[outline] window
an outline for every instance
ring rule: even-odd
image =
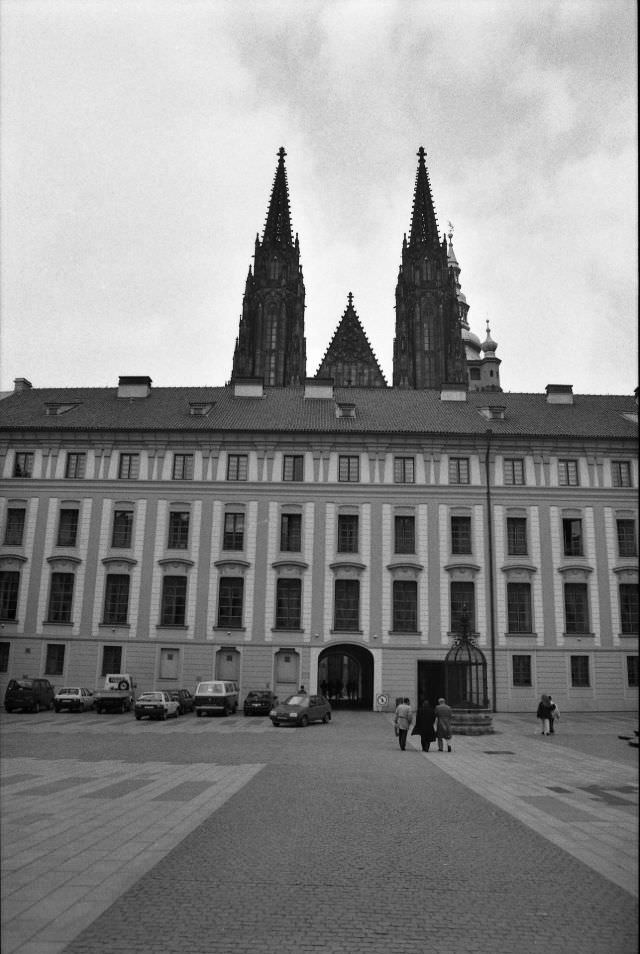
[[[525,481],[524,474],[524,461],[520,458],[506,458],[504,461],[504,481],[506,485],[524,485]]]
[[[395,526],[395,538],[394,549],[396,554],[410,554],[415,553],[415,518],[411,515],[396,515],[394,520]]]
[[[513,687],[530,687],[532,684],[531,655],[513,655],[512,660]]]
[[[0,620],[15,621],[17,617],[17,608],[20,578],[19,571],[3,571],[0,571]]]
[[[448,469],[449,475],[449,484],[469,484],[469,458],[450,457]]]
[[[105,676],[110,673],[118,673],[123,671],[122,662],[122,647],[118,646],[104,645],[103,652],[101,675]]]
[[[582,656],[570,656],[571,678],[571,683],[572,687],[579,688],[589,687],[590,683],[589,670],[589,657],[580,655]]]
[[[583,556],[582,520],[578,518],[563,518],[563,534],[564,556]]]
[[[394,457],[394,482],[399,483],[415,483],[415,478],[414,457]]]
[[[284,455],[283,464],[283,481],[302,481],[304,478],[304,459],[303,455]]]
[[[612,479],[614,487],[631,487],[631,467],[629,461],[612,461]]]
[[[223,550],[242,550],[244,537],[244,513],[235,513],[227,512],[225,515],[223,538]]]
[[[358,515],[338,514],[338,553],[354,553],[358,551]]]
[[[139,475],[139,454],[135,453],[121,453],[119,460],[118,479],[137,479]]]
[[[337,579],[335,583],[334,590],[335,603],[334,608],[334,630],[339,631],[359,631],[359,580]]]
[[[10,643],[3,641],[0,644],[0,672],[8,672],[9,665]]]
[[[451,517],[451,550],[453,554],[470,554],[472,551],[471,534],[471,520],[470,516],[454,516]]]
[[[128,610],[130,583],[130,578],[128,574],[107,574],[106,582],[103,623],[115,625],[126,624],[128,620]]]
[[[65,478],[79,479],[84,478],[86,470],[86,453],[76,453],[68,452],[66,456],[65,473]]]
[[[588,591],[586,583],[564,583],[565,612],[565,628],[567,634],[584,634],[589,633]]]
[[[638,612],[639,608],[638,599],[638,585],[634,583],[621,583],[619,587],[621,631],[622,635],[638,635],[639,631],[639,623]]]
[[[358,456],[353,456],[339,455],[339,482],[359,482],[360,478],[359,473],[360,460]]]
[[[280,545],[282,551],[295,552],[301,551],[301,514],[281,514],[281,538]]]
[[[243,598],[243,589],[244,579],[240,577],[221,577],[219,587],[218,620],[218,626],[222,627],[237,628],[242,628]]]
[[[116,510],[114,513],[112,536],[112,548],[130,548],[132,540],[133,511],[128,509],[126,510]]]
[[[71,613],[74,583],[74,574],[63,572],[53,572],[51,576],[51,584],[48,615],[48,622],[55,623],[66,623],[71,622]]]
[[[169,515],[168,549],[186,549],[188,546],[189,524],[190,515],[189,512],[171,511]]]
[[[619,557],[633,557],[637,555],[637,549],[635,520],[631,519],[619,519],[616,521],[617,527],[618,551]]]
[[[161,612],[160,624],[167,626],[185,626],[187,577],[183,576],[172,576],[168,575],[163,578]]]
[[[177,480],[192,480],[194,473],[194,454],[174,454],[173,462],[172,479]]]
[[[637,688],[639,685],[639,678],[638,655],[633,656],[627,656],[626,662],[627,666],[627,685],[631,688]],[[7,663],[8,661],[8,651],[7,653]],[[6,665],[5,669],[0,671],[6,671]],[[9,644],[4,644],[8,647]]]
[[[66,507],[60,510],[59,519],[57,545],[59,547],[75,547],[76,544],[79,512],[77,508]]]
[[[23,538],[26,514],[26,510],[22,507],[9,507],[7,510],[7,516],[5,529],[4,544],[12,546],[21,546],[23,542]]]
[[[34,454],[31,452],[19,452],[15,454],[13,477],[30,478],[33,476],[33,470]]]
[[[393,584],[393,630],[397,632],[407,632],[412,633],[417,632],[417,581],[395,580]]]
[[[579,486],[578,464],[577,460],[558,460],[558,477],[560,486]]]
[[[507,552],[509,556],[522,555],[526,555],[528,551],[527,538],[527,522],[526,517],[507,517]]]
[[[508,632],[511,634],[532,633],[531,598],[531,585],[527,582],[508,582],[507,587],[507,614]]]
[[[458,633],[475,633],[475,587],[473,582],[463,581],[452,581],[450,585],[451,615],[451,631]]]
[[[160,658],[159,675],[160,679],[178,679],[180,670],[179,662],[180,660],[180,650],[177,648],[162,648],[160,652]]]
[[[65,646],[57,644],[47,644],[45,668],[45,675],[58,676],[63,674],[64,668]]]
[[[301,629],[301,579],[278,579],[276,587],[276,629]]]
[[[229,454],[227,462],[227,480],[232,481],[246,481],[248,474],[248,459],[246,454],[237,455]]]

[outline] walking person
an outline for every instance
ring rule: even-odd
[[[560,717],[559,708],[550,695],[548,695],[548,699],[551,707],[550,728],[550,733],[554,735],[556,721],[559,721]]]
[[[412,722],[413,717],[409,698],[406,697],[396,706],[394,723],[397,730],[398,739],[401,750],[405,752],[407,734]]]
[[[435,741],[436,735],[434,728],[435,716],[435,711],[428,700],[424,700],[420,706],[417,713],[414,727],[411,734],[420,736],[422,751],[428,752],[430,747],[431,742]]]
[[[552,708],[550,700],[546,694],[542,694],[540,702],[537,711],[537,718],[541,720],[542,724],[542,734],[546,736],[550,735],[550,724],[552,713]]]
[[[444,698],[439,698],[438,703],[435,708],[435,714],[437,722],[436,737],[437,737],[438,751],[442,752],[444,748],[445,739],[447,743],[447,752],[452,752],[451,741],[451,721],[452,713],[451,709]]]

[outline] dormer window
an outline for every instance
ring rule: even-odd
[[[189,414],[192,416],[206,416],[211,410],[214,405],[213,402],[189,402]]]
[[[338,403],[336,407],[336,415],[338,418],[355,419],[356,415],[356,409],[355,404],[349,403]]]

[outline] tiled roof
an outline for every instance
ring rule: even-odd
[[[633,417],[638,411],[632,395],[573,395],[573,404],[549,404],[545,394],[470,392],[466,402],[440,400],[440,391],[385,388],[335,388],[335,399],[307,398],[303,387],[265,388],[263,397],[235,397],[233,385],[222,387],[152,388],[147,398],[118,398],[116,388],[27,389],[12,393],[0,401],[0,430],[53,431],[95,431],[270,432],[435,435],[483,435],[490,427],[495,435],[561,438],[636,439],[638,431]],[[504,406],[504,419],[488,419],[478,409],[492,405]],[[355,418],[336,417],[336,405],[342,402],[355,405]],[[192,404],[211,405],[209,412],[202,417],[189,412]]]

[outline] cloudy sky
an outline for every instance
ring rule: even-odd
[[[36,386],[115,386],[119,374],[149,374],[156,386],[221,385],[229,379],[244,285],[257,231],[262,232],[280,145],[286,148],[293,228],[299,234],[306,291],[307,374],[315,374],[352,291],[354,304],[387,379],[391,382],[395,291],[403,234],[409,229],[418,147],[424,145],[441,232],[451,223],[472,330],[483,340],[487,318],[498,347],[504,391],[542,391],[547,383],[572,383],[577,393],[630,393],[637,384],[637,244],[636,3],[632,0],[115,0],[2,0],[2,161],[0,389],[10,390],[16,377],[27,377]]]

